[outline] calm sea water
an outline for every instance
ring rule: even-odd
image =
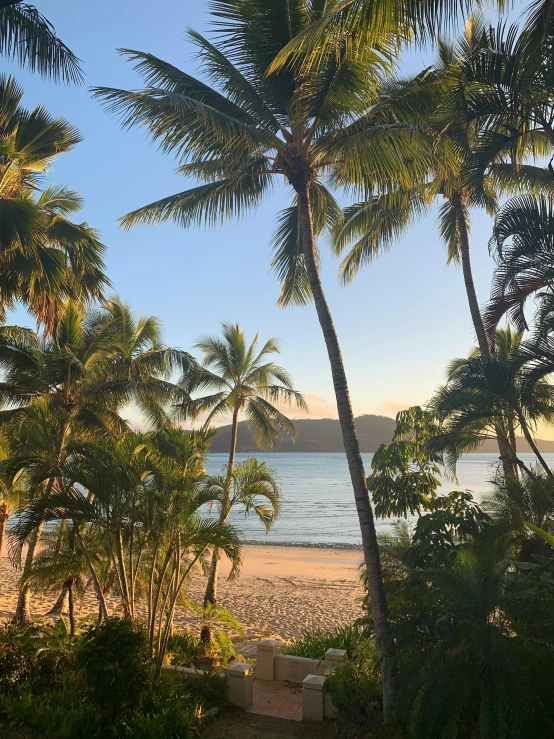
[[[275,471],[280,481],[282,492],[282,508],[278,519],[267,536],[259,521],[253,516],[246,518],[239,513],[232,513],[230,522],[242,530],[248,540],[271,543],[338,544],[356,545],[361,542],[355,505],[345,455],[338,453],[276,453],[256,455],[259,460],[266,460]],[[468,454],[458,464],[457,471],[459,486],[446,480],[443,484],[444,490],[465,489],[472,491],[476,500],[481,500],[490,489],[489,481],[493,475],[498,456],[491,454]],[[211,454],[206,467],[210,475],[219,473],[227,460],[227,454]],[[363,454],[366,474],[370,468],[372,454]],[[382,530],[390,525],[390,521],[377,521],[377,528]],[[554,467],[554,454],[546,454],[545,459]],[[534,463],[533,455],[521,454],[522,459]],[[237,463],[253,455],[237,454]]]

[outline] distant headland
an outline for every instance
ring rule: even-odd
[[[275,452],[316,453],[344,452],[339,422],[335,419],[300,419],[294,421],[298,435],[295,443],[288,437],[274,448]],[[395,420],[389,417],[365,414],[355,419],[362,454],[375,452],[381,444],[390,442],[395,428]],[[248,453],[258,452],[259,449],[249,430],[246,422],[240,422],[238,430],[237,452]],[[231,426],[227,425],[220,428],[211,448],[211,452],[228,452],[230,442]],[[554,453],[554,441],[544,440],[537,440],[539,450],[545,453]],[[498,451],[495,442],[491,440],[484,443],[479,452],[484,453],[494,453]],[[518,438],[517,449],[521,452],[530,452],[529,444],[522,438]]]

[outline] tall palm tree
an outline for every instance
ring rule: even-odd
[[[10,445],[18,450],[3,465],[8,479],[33,468],[33,460],[40,458],[52,469],[65,458],[73,443],[86,441],[97,442],[117,438],[129,429],[121,414],[122,409],[133,402],[151,422],[163,422],[167,416],[167,406],[183,397],[181,390],[167,379],[174,370],[189,370],[191,359],[185,352],[171,349],[162,344],[157,320],[150,317],[136,319],[128,307],[113,298],[102,308],[92,312],[84,319],[73,306],[68,305],[51,338],[41,338],[29,331],[3,331],[0,342],[0,365],[4,372],[4,380],[0,385],[0,424],[13,439]],[[29,484],[32,498],[48,497],[58,486],[56,478],[34,479],[31,473]],[[30,619],[29,588],[23,583],[19,596],[16,618],[22,622]],[[32,564],[41,530],[38,526],[30,535],[23,574]]]
[[[142,126],[166,151],[178,157],[180,174],[198,177],[202,184],[134,211],[123,218],[123,226],[172,220],[182,226],[213,225],[257,207],[279,179],[292,187],[295,196],[291,207],[280,213],[273,265],[282,282],[280,305],[305,304],[313,300],[328,352],[341,427],[359,519],[385,687],[385,713],[389,716],[393,659],[388,635],[386,598],[382,581],[375,528],[339,341],[320,278],[317,237],[340,216],[340,209],[323,178],[335,169],[339,183],[345,171],[371,165],[371,171],[383,181],[411,180],[419,164],[414,158],[408,163],[401,155],[397,142],[406,143],[413,133],[398,126],[368,130],[364,117],[376,101],[383,76],[390,68],[398,47],[398,37],[393,35],[390,15],[377,45],[362,44],[354,57],[349,56],[346,42],[324,59],[324,66],[312,75],[298,76],[289,67],[270,75],[266,73],[275,56],[298,34],[320,19],[334,3],[305,0],[216,0],[211,4],[214,20],[215,44],[195,32],[188,33],[205,71],[206,83],[149,54],[130,50],[123,51],[145,79],[147,88],[138,92],[96,87],[94,95],[104,101],[111,112],[121,115],[123,127]]]
[[[58,38],[52,25],[39,11],[36,7],[21,0],[0,0],[0,54],[10,59],[14,59],[31,70],[51,79],[77,83],[83,82],[83,75],[79,60],[71,50]]]
[[[274,471],[269,468],[265,462],[260,463],[252,458],[239,464],[229,472],[229,467],[224,475],[208,477],[205,482],[205,489],[217,503],[219,511],[219,523],[226,523],[231,512],[235,508],[241,508],[246,516],[252,513],[257,516],[268,532],[279,512],[280,504],[280,492]],[[218,560],[217,553],[214,553],[206,588],[204,600],[204,607],[217,603],[217,580]]]
[[[305,410],[307,406],[301,393],[295,390],[290,376],[285,369],[271,361],[271,355],[279,352],[277,341],[273,337],[258,347],[258,336],[249,344],[238,324],[222,323],[222,338],[206,336],[195,345],[203,354],[202,367],[194,367],[192,372],[182,378],[187,397],[195,391],[213,391],[209,394],[188,400],[176,410],[181,417],[193,419],[204,413],[208,414],[205,423],[209,424],[219,416],[231,415],[231,441],[228,461],[220,508],[220,523],[225,522],[229,513],[240,415],[244,413],[255,439],[262,448],[271,448],[286,433],[293,439],[297,436],[294,424],[276,407],[276,403],[293,404]],[[205,595],[205,603],[215,603],[218,559],[215,553]]]
[[[345,222],[335,236],[336,249],[340,254],[351,240],[357,239],[341,264],[340,277],[347,285],[362,268],[369,264],[411,226],[414,221],[442,199],[439,211],[439,231],[447,247],[447,263],[461,264],[470,314],[482,356],[490,356],[491,346],[484,326],[472,272],[470,252],[470,207],[482,206],[492,215],[496,209],[496,195],[491,178],[486,176],[479,190],[466,180],[464,173],[471,159],[478,131],[463,115],[467,83],[463,71],[465,62],[487,46],[486,27],[483,18],[477,14],[465,25],[465,33],[455,46],[440,42],[439,59],[432,70],[426,70],[414,79],[403,82],[394,81],[385,85],[382,94],[383,102],[374,109],[375,125],[380,124],[380,118],[388,113],[391,121],[411,123],[416,131],[419,126],[428,132],[434,155],[428,176],[424,182],[416,180],[411,189],[374,194],[369,200],[348,207],[345,211]],[[456,125],[444,126],[445,111],[456,111]],[[357,178],[351,185],[362,187],[364,182]]]

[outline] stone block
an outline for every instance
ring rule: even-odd
[[[246,710],[253,704],[253,688],[254,678],[252,672],[252,666],[248,664],[235,663],[226,669],[227,698],[230,703]]]
[[[302,721],[322,721],[324,716],[324,690],[326,677],[317,675],[309,675],[302,681]]]
[[[265,639],[260,641],[257,646],[257,655],[256,668],[257,678],[263,680],[274,680],[274,656],[278,653],[280,641],[276,640]]]

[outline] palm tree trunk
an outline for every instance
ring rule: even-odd
[[[76,537],[83,554],[93,582],[93,585],[99,601],[99,619],[108,619],[108,610],[101,584],[87,549],[80,532],[76,521],[73,522]]]
[[[60,594],[57,599],[55,603],[49,611],[44,615],[49,616],[61,615],[63,614],[68,613],[69,603],[69,586],[64,582]]]
[[[2,503],[0,506],[0,558],[3,554],[4,548],[4,543],[7,525],[7,522],[9,518],[8,507],[6,503]]]
[[[14,621],[19,625],[30,623],[32,618],[30,607],[30,583],[25,579],[20,586]],[[23,569],[23,575],[27,574],[31,569],[34,559],[35,553],[42,529],[42,524],[34,530],[29,538],[28,546]]]
[[[69,586],[68,593],[69,615],[70,628],[70,632],[71,636],[75,636],[75,619],[74,604],[73,581]]]
[[[231,443],[229,458],[227,466],[227,474],[225,488],[225,500],[223,501],[220,516],[220,523],[224,523],[228,515],[228,500],[230,496],[230,488],[234,469],[238,431],[238,420],[239,408],[238,405],[234,409],[232,422]],[[217,604],[217,583],[219,556],[218,548],[214,548],[211,561],[210,568],[204,599],[204,606],[205,608],[208,604]]]
[[[481,356],[488,360],[492,353],[490,343],[484,325],[477,296],[472,272],[470,252],[469,235],[463,207],[461,193],[454,193],[451,202],[456,214],[456,220],[460,249],[461,261],[465,288],[472,320]],[[513,460],[513,452],[507,437],[497,424],[496,429],[498,447],[505,476],[517,476],[517,466]]]
[[[524,437],[549,478],[553,478],[554,476],[551,470],[537,447],[526,421],[521,412],[518,412],[518,418]]]
[[[388,619],[388,608],[382,574],[379,551],[372,509],[368,493],[366,480],[342,356],[332,317],[323,290],[318,269],[310,199],[310,181],[305,181],[296,187],[300,211],[300,220],[304,258],[316,309],[328,352],[344,446],[349,468],[360,526],[371,607],[379,656],[383,693],[383,707],[385,724],[391,720],[393,697],[394,649]]]
[[[481,354],[484,358],[490,358],[491,354],[491,347],[484,326],[475,288],[472,271],[470,253],[469,236],[461,196],[457,192],[452,198],[452,205],[456,214],[456,220],[460,249],[461,261],[465,288],[472,320]]]

